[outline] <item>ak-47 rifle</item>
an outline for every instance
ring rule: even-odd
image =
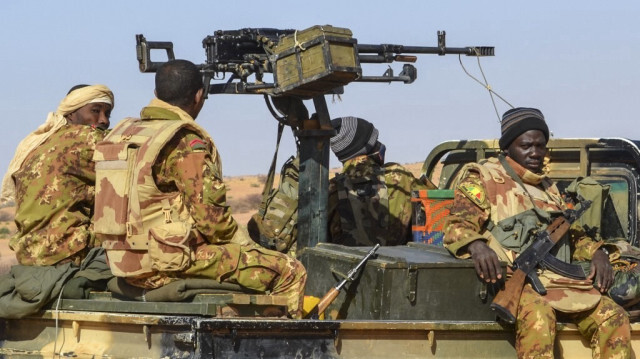
[[[264,94],[272,96],[291,95],[305,99],[328,93],[341,93],[343,86],[353,81],[372,82],[383,82],[400,81],[411,84],[417,77],[417,70],[412,64],[405,64],[401,73],[395,77],[391,67],[381,76],[362,76],[361,63],[415,62],[417,57],[404,54],[456,54],[470,56],[494,56],[494,47],[465,47],[459,48],[445,47],[445,31],[438,31],[438,47],[409,46],[388,44],[373,45],[358,44],[349,29],[324,25],[302,30],[263,28],[248,28],[237,30],[218,30],[211,36],[204,37],[203,44],[206,54],[206,63],[199,65],[204,78],[206,94]],[[147,41],[140,33],[136,38],[137,57],[141,72],[155,72],[163,62],[151,61],[151,50],[165,50],[169,61],[175,59],[172,42]],[[225,73],[232,74],[225,83],[212,83],[213,80],[225,80]],[[273,82],[269,82],[264,75],[269,73],[273,74]]]
[[[372,256],[373,256],[380,246],[380,244],[376,244],[361,260],[358,264],[349,271],[344,279],[340,281],[337,285],[329,290],[321,299],[318,303],[305,317],[305,319],[317,319],[336,298],[340,292],[341,289],[345,286],[347,282],[353,281],[359,271]]]
[[[518,255],[512,266],[514,270],[513,275],[506,281],[504,290],[499,291],[490,306],[500,318],[513,325],[516,321],[517,309],[525,282],[527,279],[534,289],[541,294],[546,294],[546,290],[537,276],[536,268],[546,268],[556,273],[575,279],[584,280],[586,276],[582,267],[564,262],[556,258],[549,252],[568,231],[572,223],[582,215],[591,205],[591,201],[581,201],[579,210],[568,210],[558,217],[543,231],[538,232],[534,241],[528,248]]]

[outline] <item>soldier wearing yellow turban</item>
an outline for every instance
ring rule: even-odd
[[[15,251],[18,262],[24,265],[52,265],[71,260],[79,263],[88,249],[95,245],[91,221],[93,213],[95,186],[95,168],[92,160],[95,144],[103,139],[109,124],[109,117],[114,104],[113,93],[104,85],[80,85],[72,88],[54,112],[49,113],[46,122],[20,142],[3,181],[2,202],[15,200],[17,232],[10,242],[10,247]]]

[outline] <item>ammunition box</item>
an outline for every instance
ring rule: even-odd
[[[381,247],[377,252],[377,257],[369,260],[354,280],[346,285],[324,314],[328,319],[391,320],[441,320],[464,321],[495,321],[496,315],[488,308],[498,288],[481,282],[478,278],[472,261],[458,259],[449,254],[444,247],[411,242],[408,246]],[[334,244],[320,243],[316,247],[304,249],[299,258],[307,268],[314,268],[309,271],[305,293],[312,296],[321,297],[340,281],[352,267],[357,264],[370,248],[366,247],[346,247]]]
[[[352,32],[348,29],[326,25],[324,26],[316,26],[282,37],[278,44],[274,49],[275,61],[274,77],[276,85],[275,94],[280,95],[293,95],[308,98],[324,94],[336,88],[347,84],[361,76],[362,71],[359,63],[357,51],[357,40],[352,37]]]

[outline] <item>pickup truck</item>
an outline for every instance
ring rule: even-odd
[[[442,246],[422,243],[410,243],[404,246],[379,248],[376,258],[370,259],[355,280],[349,283],[325,312],[325,320],[291,320],[282,317],[283,298],[252,293],[230,292],[202,295],[180,302],[158,302],[127,300],[107,292],[93,292],[89,299],[58,299],[36,314],[20,319],[0,319],[0,357],[16,358],[62,357],[85,358],[254,358],[515,358],[513,326],[498,321],[489,308],[495,290],[476,279],[471,261],[453,258]],[[549,142],[548,173],[564,188],[577,177],[589,176],[611,187],[608,204],[603,212],[601,234],[604,239],[622,239],[634,245],[639,241],[638,201],[640,164],[640,143],[622,138],[562,139],[552,138]],[[310,297],[322,297],[370,248],[346,247],[321,241],[304,249],[297,254],[309,272],[306,293]],[[461,140],[446,142],[436,146],[426,158],[421,172],[441,189],[449,189],[456,174],[465,163],[496,155],[498,151],[498,140]],[[591,350],[572,324],[559,323],[556,350],[557,358],[583,358],[591,356]],[[640,323],[632,323],[632,341],[634,353],[640,353]]]

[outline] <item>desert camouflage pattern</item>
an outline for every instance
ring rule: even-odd
[[[156,186],[153,174],[153,166],[160,151],[181,128],[189,127],[196,131],[195,123],[191,124],[174,115],[177,119],[173,121],[148,119],[126,119],[117,125],[102,143],[98,144],[94,157],[97,172],[95,226],[96,235],[102,242],[107,252],[111,269],[115,276],[132,277],[151,274],[158,272],[183,270],[189,265],[192,241],[195,237],[193,222],[179,192],[164,192]]]
[[[628,317],[620,311],[620,307],[609,298],[603,296],[595,308],[581,313],[564,314],[560,312],[556,313],[538,293],[533,290],[528,283],[523,290],[518,309],[518,316],[516,326],[516,338],[515,345],[518,358],[554,358],[554,344],[556,333],[556,319],[575,323],[583,336],[588,339],[593,358],[631,358],[630,339],[630,327]],[[530,335],[532,330],[535,331],[535,335]]]
[[[263,191],[263,197],[257,213],[253,215],[247,226],[251,229],[255,241],[265,248],[273,249],[295,258],[297,247],[296,243],[297,237],[298,199],[299,175],[299,157],[291,156],[282,166],[278,187],[273,189],[273,172],[270,173]]]
[[[540,279],[547,289],[548,294],[543,297],[526,284],[517,315],[517,335],[516,344],[519,356],[523,358],[536,357],[553,358],[553,340],[555,336],[555,309],[577,317],[597,315],[588,328],[594,353],[608,353],[613,350],[628,354],[630,335],[629,321],[623,309],[597,292],[589,281],[575,281],[550,272],[539,272]],[[456,182],[456,188],[451,213],[445,224],[444,246],[459,258],[470,258],[465,246],[475,240],[484,240],[496,252],[501,260],[511,264],[520,251],[512,247],[507,249],[486,229],[489,222],[497,223],[533,208],[531,200],[525,191],[509,176],[495,157],[480,164],[470,164],[465,166]],[[565,210],[566,206],[556,187],[548,177],[531,173],[507,157],[507,161],[519,176],[533,198],[537,207],[545,211]],[[587,237],[581,232],[569,232],[570,246],[574,249],[573,260],[590,260],[593,254],[602,244]],[[520,239],[523,247],[531,237],[529,233],[521,233],[518,228],[513,228],[514,236],[528,236]],[[615,323],[616,327],[607,327]]]
[[[400,165],[395,163],[389,163],[381,166],[368,156],[359,156],[344,162],[343,171],[330,180],[328,206],[329,230],[330,242],[353,246],[371,246],[377,243],[384,245],[403,245],[411,238],[411,220],[412,210],[410,198],[412,190],[427,189],[410,172]]]
[[[268,292],[273,295],[281,295],[287,298],[289,314],[293,318],[302,318],[303,295],[307,275],[304,267],[301,262],[283,253],[263,248],[253,243],[239,244],[233,243],[218,245],[206,244],[196,248],[195,260],[190,268],[178,275],[182,277],[198,277],[215,278],[216,280],[238,284],[251,289],[263,292]],[[239,253],[237,265],[232,261],[228,261],[227,258],[232,258]]]
[[[178,279],[188,277],[203,277],[239,284],[248,288],[287,296],[289,300],[289,315],[299,318],[306,276],[306,272],[301,264],[283,254],[251,246],[242,236],[226,202],[226,188],[222,180],[221,165],[217,150],[210,136],[180,109],[155,99],[151,105],[142,110],[140,119],[127,119],[116,126],[110,136],[98,146],[100,153],[96,152],[99,182],[97,197],[105,206],[101,213],[97,213],[96,228],[102,231],[111,268],[115,275],[125,277],[130,284],[145,288],[157,288]],[[108,175],[109,170],[123,171],[119,181]],[[107,223],[114,219],[124,225],[111,227]],[[101,168],[107,175],[102,176]]]
[[[485,228],[489,221],[496,223],[533,208],[530,199],[526,193],[503,169],[497,158],[492,158],[481,164],[468,164],[461,171],[461,176],[457,179],[457,183],[452,211],[452,215],[448,218],[445,228],[444,245],[455,255],[462,258],[468,258],[468,254],[462,249],[467,245],[477,239],[485,240],[495,250],[501,260],[511,263],[520,250],[509,250],[502,247]],[[507,157],[508,161],[521,178],[528,191],[533,197],[538,208],[549,212],[565,210],[566,205],[557,188],[549,178],[531,173]],[[570,245],[573,250],[573,259],[580,260],[590,260],[593,254],[602,244],[593,240],[572,228],[570,235]],[[477,188],[480,192],[477,196],[482,197],[481,201],[473,201],[461,191],[459,187],[466,187]],[[529,238],[518,234],[519,240],[524,244],[522,249],[526,248]],[[544,224],[540,223],[541,229]],[[561,258],[567,260],[572,258]]]
[[[68,124],[63,126],[29,154],[20,168],[13,175],[16,186],[16,211],[15,220],[17,227],[17,233],[10,241],[10,246],[16,253],[19,264],[42,266],[53,265],[64,260],[72,260],[79,263],[88,249],[95,245],[91,221],[93,213],[94,199],[95,171],[92,159],[96,143],[102,140],[106,132],[89,126]]]
[[[579,280],[567,278],[548,270],[540,270],[538,274],[540,281],[546,289],[548,293],[542,298],[554,308],[565,313],[578,313],[596,307],[602,296],[593,286],[592,280]]]

